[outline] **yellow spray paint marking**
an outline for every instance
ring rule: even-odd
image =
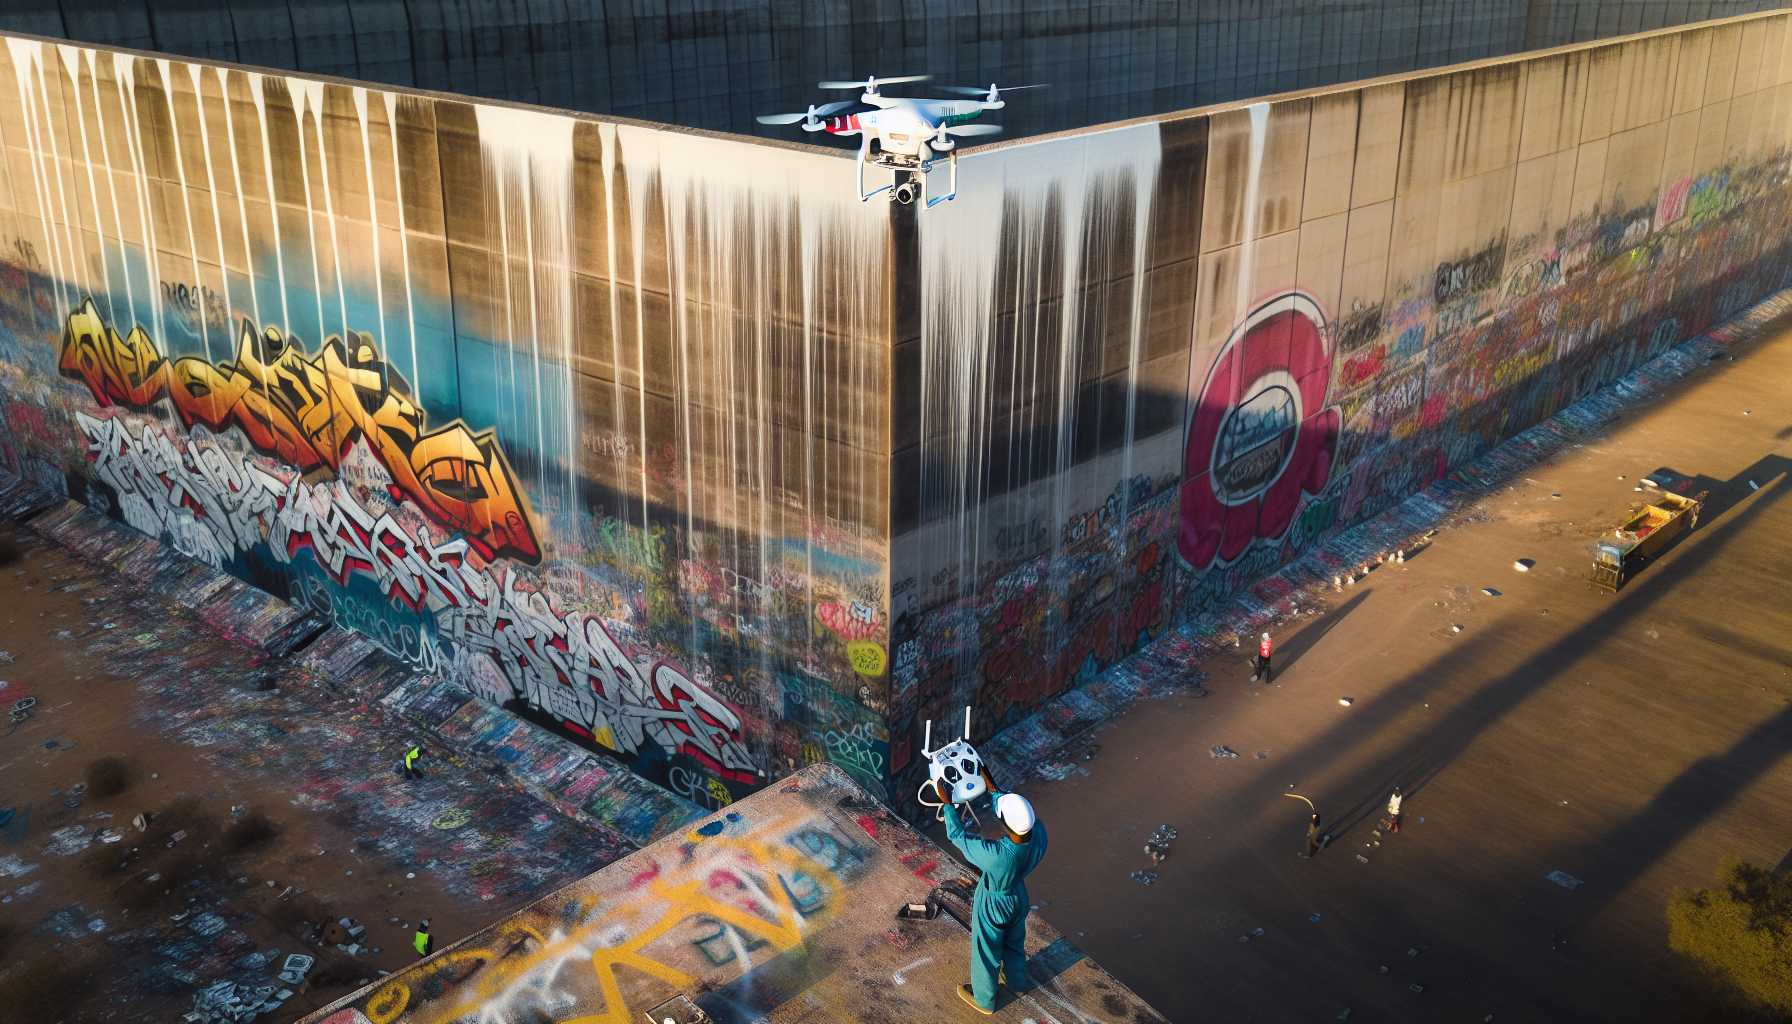
[[[834,873],[798,848],[757,836],[787,836],[804,823],[792,814],[755,827],[753,835],[703,837],[703,859],[678,866],[672,877],[649,881],[643,913],[657,914],[652,923],[615,946],[607,946],[601,935],[635,913],[625,904],[609,915],[587,910],[591,924],[548,938],[526,924],[514,923],[501,928],[487,948],[447,951],[432,958],[406,978],[415,985],[442,971],[477,963],[473,972],[453,970],[466,978],[449,1000],[416,1006],[406,1020],[451,1021],[477,1015],[479,1011],[558,973],[587,953],[603,1010],[561,1020],[559,1024],[639,1024],[622,990],[618,969],[631,969],[679,990],[689,990],[699,979],[648,954],[645,949],[691,919],[708,918],[767,942],[780,953],[802,944],[805,927],[803,915],[782,879],[799,875],[825,891],[838,892],[841,884]],[[412,989],[395,980],[369,999],[366,1011],[374,1024],[392,1024],[408,1008]],[[728,894],[711,894],[724,877],[734,880],[751,909],[730,900]],[[533,949],[517,950],[521,937],[533,940]],[[814,912],[824,916],[831,908],[825,905]]]
[[[884,674],[887,664],[887,656],[883,647],[874,640],[862,640],[848,643],[846,647],[846,653],[855,671],[867,677],[878,677]]]
[[[398,982],[394,982],[377,992],[368,1001],[365,1012],[372,1024],[389,1024],[399,1016],[408,1004],[410,992],[407,986]]]

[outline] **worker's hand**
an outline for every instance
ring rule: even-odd
[[[935,798],[942,804],[951,803],[945,789],[938,781],[932,783]]]

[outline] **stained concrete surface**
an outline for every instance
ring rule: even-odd
[[[959,1002],[955,987],[968,979],[967,872],[906,825],[831,764],[814,765],[529,907],[456,945],[309,1018],[322,1024],[363,1024],[367,1021],[576,1020],[590,1024],[634,1024],[656,1007],[683,995],[717,1022],[929,1022],[984,1019]],[[1003,1000],[992,1020],[1046,1024],[1164,1020],[1035,915],[1028,930],[1029,972],[1039,984],[1029,993]],[[930,920],[898,920],[894,913],[907,902],[931,900],[946,910]],[[652,1014],[685,1022],[692,1018],[666,1009]]]
[[[1097,736],[1085,773],[1027,789],[1055,840],[1031,890],[1057,926],[1173,1020],[1260,1021],[1361,1020],[1747,1020],[1666,949],[1665,901],[1673,889],[1709,884],[1722,857],[1778,864],[1792,841],[1792,645],[1792,544],[1792,402],[1792,332],[1782,331],[1703,370],[1668,396],[1488,495],[1400,565],[1390,563],[1280,629],[1275,686],[1250,686],[1243,652],[1188,667],[1208,674],[1208,698],[1144,702]],[[1585,582],[1592,541],[1648,495],[1632,488],[1664,465],[1712,489],[1700,526],[1613,596]],[[1289,791],[1313,798],[1336,838],[1315,860],[1299,859],[1306,809]],[[1402,834],[1375,836],[1385,798],[1396,784],[1408,793]],[[1179,828],[1168,859],[1154,867],[1141,849],[1160,822]],[[1585,882],[1571,891],[1545,878],[1558,869]],[[1149,888],[1127,878],[1141,868],[1160,874]],[[1237,760],[1209,756],[1215,744],[1239,751]]]
[[[295,660],[271,663],[251,647],[217,634],[190,613],[26,529],[20,531],[22,558],[0,570],[7,598],[0,619],[0,708],[35,696],[32,714],[17,724],[0,720],[0,945],[7,946],[0,969],[27,968],[39,958],[91,962],[98,968],[73,1021],[175,1020],[192,1007],[195,993],[218,981],[271,984],[287,953],[359,965],[334,987],[307,983],[264,1021],[292,1020],[343,992],[356,980],[415,961],[408,947],[413,923],[427,916],[440,943],[451,942],[631,849],[619,836],[604,838],[473,761],[430,743],[424,779],[406,783],[393,770],[413,727],[375,705],[337,697],[305,680]],[[147,849],[124,871],[96,874],[86,861],[92,850],[149,846],[129,822],[138,812],[162,813],[185,797],[213,827],[184,826],[191,833],[172,850]],[[366,925],[365,951],[353,958],[305,941],[283,910],[297,896]],[[155,906],[133,905],[126,891],[190,854],[211,868]],[[220,851],[216,831],[238,819],[232,810],[268,817],[279,833],[265,845],[231,856]],[[109,799],[81,792],[85,766],[108,754],[130,765],[130,788]],[[116,845],[98,837],[122,832]],[[265,673],[275,688],[255,685]]]

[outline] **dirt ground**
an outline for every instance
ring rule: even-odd
[[[1792,332],[1782,332],[1702,371],[1664,399],[1634,412],[1603,437],[1529,470],[1401,565],[1387,564],[1279,631],[1274,686],[1251,686],[1244,655],[1207,664],[1209,697],[1144,703],[1102,732],[1087,774],[1030,788],[1054,843],[1031,888],[1044,916],[1173,1021],[1685,1021],[1742,1019],[1666,948],[1665,903],[1672,889],[1709,885],[1723,857],[1784,865],[1792,840],[1792,465]],[[1697,529],[1613,596],[1586,583],[1592,541],[1646,496],[1632,489],[1657,467],[1672,467],[1712,493]],[[1335,838],[1315,859],[1301,859],[1307,807],[1284,792],[1312,797]],[[1392,787],[1407,792],[1402,833],[1374,834]],[[1160,823],[1179,830],[1165,862],[1154,867],[1142,847]],[[1545,878],[1558,870],[1584,882],[1572,889]],[[1141,868],[1160,874],[1150,887],[1128,878]],[[1237,759],[1212,757],[1216,744],[1238,751]]]
[[[357,983],[416,960],[409,943],[416,920],[429,918],[438,948],[600,866],[614,855],[584,841],[581,827],[486,770],[430,748],[425,779],[406,783],[394,769],[409,732],[382,712],[296,682],[286,666],[257,664],[256,656],[45,540],[20,531],[21,558],[0,568],[0,649],[0,857],[0,985],[28,970],[50,971],[32,983],[76,991],[79,1020],[176,1020],[193,1005],[195,992],[221,980],[297,990],[267,1021],[294,1020]],[[317,918],[349,916],[367,928],[359,956],[308,941]],[[129,787],[108,799],[80,789],[91,762],[120,756],[128,767]],[[228,853],[225,829],[257,814],[273,824],[275,836]],[[275,977],[290,952],[318,957],[310,983],[285,987]],[[161,813],[144,834],[130,823],[141,812]],[[10,708],[36,699],[24,721],[10,722]],[[266,671],[283,672],[270,692],[254,682]]]

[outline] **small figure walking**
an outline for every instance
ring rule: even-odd
[[[420,958],[427,957],[433,950],[433,937],[430,931],[429,920],[425,919],[420,921],[413,937],[413,947]]]
[[[422,755],[422,749],[420,743],[413,741],[405,752],[402,763],[404,776],[408,779],[414,779],[421,778],[422,774],[418,764]]]
[[[1268,632],[1262,632],[1257,654],[1253,667],[1252,683],[1260,680],[1267,685],[1272,682],[1272,669],[1271,665],[1272,647],[1272,641]]]
[[[1390,796],[1387,803],[1387,817],[1386,828],[1391,833],[1399,833],[1401,825],[1401,810],[1403,798],[1400,788],[1396,787]]]
[[[1301,856],[1305,858],[1311,858],[1323,847],[1323,837],[1321,833],[1321,816],[1316,812],[1311,815],[1306,831],[1306,842],[1305,849]]]

